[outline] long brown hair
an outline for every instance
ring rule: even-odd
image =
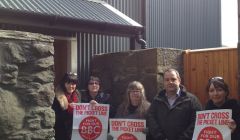
[[[128,115],[129,113],[128,107],[131,105],[130,96],[130,94],[129,96],[131,90],[136,90],[136,89],[141,91],[141,101],[136,110],[137,113],[139,118],[144,118],[147,111],[150,105],[150,104],[147,100],[145,95],[145,91],[144,87],[140,82],[136,81],[133,81],[129,83],[126,91],[125,98],[119,108],[118,113],[122,116]]]

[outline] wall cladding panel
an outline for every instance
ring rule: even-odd
[[[170,48],[189,49],[193,49],[208,48],[217,47],[221,46],[221,29],[220,16],[221,12],[220,6],[221,4],[219,0],[200,0],[202,1],[196,0],[150,0],[146,2],[146,34],[148,46],[152,48],[161,47]]]

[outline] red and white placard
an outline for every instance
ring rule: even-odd
[[[73,125],[72,136],[72,140],[103,140],[107,139],[108,125],[109,109],[109,105],[104,104],[100,104],[92,105],[88,103],[80,103],[75,105],[73,115]]]
[[[146,140],[146,134],[143,133],[143,131],[146,127],[146,120],[132,119],[110,119],[110,135],[113,136],[114,140]]]
[[[194,132],[193,136],[193,140],[231,140],[231,132],[228,126],[228,123],[229,121],[232,117],[232,110],[226,109],[221,109],[217,110],[213,110],[199,111],[196,113],[196,120]]]

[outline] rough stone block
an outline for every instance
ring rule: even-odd
[[[91,74],[99,76],[102,82],[101,85],[106,91],[110,93],[113,98],[113,102],[116,106],[120,104],[126,91],[126,88],[129,82],[136,80],[142,82],[146,90],[146,95],[148,100],[151,101],[156,94],[163,88],[163,72],[168,68],[174,68],[182,72],[182,50],[174,49],[158,48],[154,48],[156,49],[151,49],[135,50],[124,52],[112,53],[96,55],[93,58],[91,64]]]

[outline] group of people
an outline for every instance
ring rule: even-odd
[[[123,102],[119,105],[117,109],[110,107],[110,117],[118,118],[137,119],[145,119],[147,126],[143,133],[146,133],[147,139],[152,140],[192,140],[196,117],[196,111],[202,110],[202,106],[197,97],[187,91],[181,83],[181,79],[178,71],[174,69],[167,69],[164,73],[163,77],[164,89],[157,94],[156,95],[151,103],[147,101],[143,84],[138,81],[129,82]],[[56,114],[55,133],[55,140],[70,140],[71,136],[73,116],[73,108],[72,104],[74,103],[109,104],[110,94],[103,93],[100,89],[100,79],[97,77],[91,76],[88,82],[87,91],[86,93],[79,93],[76,88],[77,82],[77,75],[73,73],[66,73],[61,82],[59,87],[56,88],[56,95],[52,107]],[[232,109],[232,118],[229,122],[228,126],[232,134],[231,136],[232,140],[240,140],[240,108],[238,103],[236,100],[228,98],[229,92],[228,86],[221,77],[214,77],[209,79],[206,90],[209,96],[209,100],[204,110],[223,109]]]

